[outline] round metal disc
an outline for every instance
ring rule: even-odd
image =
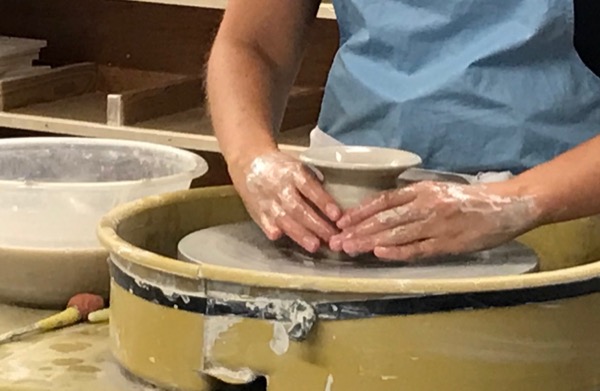
[[[533,250],[517,242],[510,242],[490,250],[456,256],[449,256],[406,263],[382,261],[371,254],[365,254],[356,258],[351,262],[337,260],[322,254],[310,254],[288,239],[273,242],[269,240],[255,223],[249,221],[240,223],[221,225],[194,232],[180,241],[178,248],[180,260],[253,271],[289,274],[300,276],[315,276],[353,278],[409,279],[465,278],[516,275],[536,271],[538,266],[538,258]]]

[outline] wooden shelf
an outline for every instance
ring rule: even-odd
[[[116,126],[70,119],[56,118],[45,116],[22,113],[12,113],[0,112],[0,128],[22,129],[37,132],[90,137],[100,137],[153,142],[198,151],[219,152],[217,140],[212,134],[212,129],[206,120],[206,126],[198,129],[195,133],[168,130],[151,127],[152,123],[168,123],[171,128],[186,127],[185,120],[194,114],[182,113],[174,115],[170,118],[163,117],[141,125],[145,127],[133,126]],[[280,133],[279,142],[282,150],[295,154],[301,152],[308,144],[308,135],[312,124]]]
[[[0,127],[69,135],[143,140],[206,152],[219,152],[219,147],[203,105],[202,80],[192,76],[101,66],[91,63],[82,63],[42,71],[33,75],[26,75],[0,80]],[[319,109],[323,89],[312,87],[293,87],[279,139],[283,149],[295,152],[308,145],[308,134]]]
[[[124,0],[127,1],[134,1],[148,3],[183,6],[200,8],[221,9],[225,9],[228,0]],[[321,3],[317,16],[319,19],[336,19],[335,12],[332,3]]]

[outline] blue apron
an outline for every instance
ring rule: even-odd
[[[574,23],[574,6],[572,0],[333,0],[340,30],[340,46],[329,74],[318,127],[340,142],[350,145],[386,146],[415,152],[423,158],[425,168],[465,173],[508,170],[516,174],[546,161],[596,135],[600,130],[600,80],[580,59],[573,45]]]

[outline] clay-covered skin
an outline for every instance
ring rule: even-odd
[[[535,197],[506,195],[503,191],[503,183],[468,185],[433,182],[421,182],[404,188],[388,191],[377,195],[346,212],[338,222],[338,226],[343,232],[330,240],[331,249],[351,253],[373,252],[380,258],[394,260],[405,261],[449,254],[458,254],[492,248],[513,239],[536,226],[541,214]]]
[[[276,240],[284,236],[289,237],[309,252],[314,253],[324,244],[328,244],[332,236],[338,233],[335,223],[341,216],[342,210],[355,205],[367,196],[376,192],[396,187],[398,177],[403,171],[420,163],[420,158],[409,152],[383,148],[354,147],[338,146],[325,148],[311,148],[300,155],[300,160],[278,151],[263,154],[253,159],[243,171],[243,179],[234,180],[237,189],[254,221],[258,224],[269,239]],[[317,178],[320,173],[324,178]]]
[[[334,199],[327,193],[314,175],[300,161],[281,152],[274,152],[256,157],[245,171],[245,180],[242,186],[238,185],[238,190],[250,214],[256,223],[262,228],[264,233],[273,241],[287,235],[309,252],[314,252],[318,250],[322,241],[326,243],[337,231],[333,223],[340,217],[341,211]]]

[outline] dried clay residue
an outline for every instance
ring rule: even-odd
[[[334,382],[333,375],[330,374],[327,379],[327,382],[325,387],[325,391],[332,391],[332,386]]]
[[[204,328],[204,353],[205,357],[209,358],[211,357],[213,348],[218,340],[220,339],[221,334],[225,333],[232,327],[236,324],[241,322],[241,319],[234,317],[210,317],[205,319]]]
[[[83,359],[75,358],[60,358],[52,361],[52,364],[59,367],[66,367],[66,371],[79,373],[92,374],[102,371],[97,367],[90,365],[85,365]]]
[[[78,342],[75,342],[71,343],[60,343],[51,345],[50,348],[51,349],[58,352],[63,353],[70,353],[75,352],[82,351],[92,346],[92,345],[88,343]]]
[[[69,366],[67,370],[71,372],[86,373],[97,373],[101,371],[101,369],[100,368],[88,365],[72,365],[74,366]]]
[[[67,366],[81,364],[85,361],[84,360],[76,358],[63,358],[59,359],[52,360],[52,364],[58,366]]]
[[[288,351],[290,342],[288,333],[285,327],[282,323],[278,322],[273,322],[273,336],[269,343],[270,348],[276,355],[280,356],[284,354]]]

